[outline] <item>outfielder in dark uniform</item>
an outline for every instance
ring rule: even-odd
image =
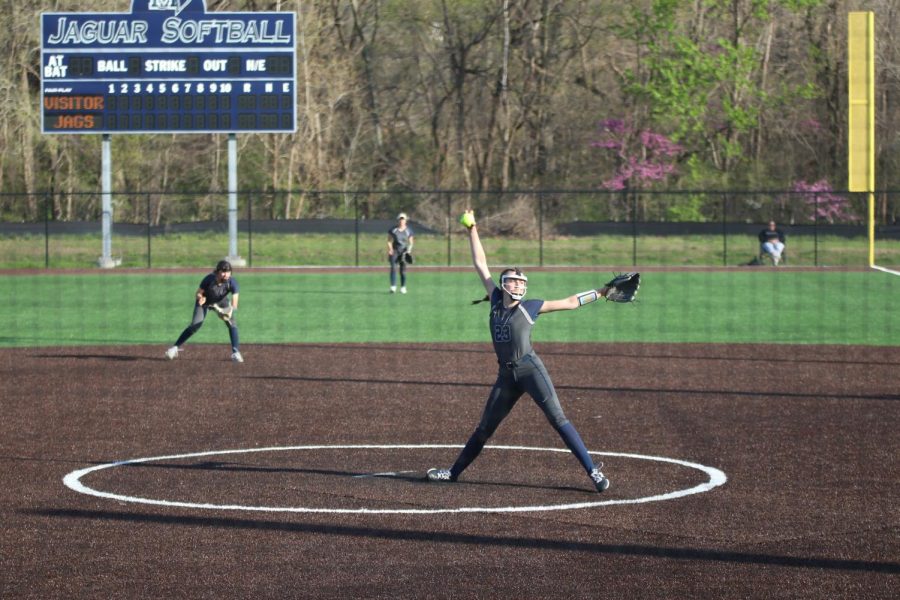
[[[480,422],[450,469],[431,469],[426,473],[429,481],[454,482],[478,456],[486,443],[523,394],[528,393],[542,410],[550,423],[579,462],[598,492],[606,490],[610,485],[608,480],[594,463],[577,431],[565,416],[547,370],[533,349],[531,342],[531,330],[540,315],[549,312],[575,309],[597,300],[605,295],[607,288],[594,289],[559,300],[523,300],[527,287],[527,277],[518,269],[506,269],[500,275],[500,288],[492,280],[472,212],[468,210],[461,220],[468,228],[471,252],[475,268],[488,294],[485,300],[491,301],[490,326],[493,345],[499,364],[497,379],[490,392]]]
[[[208,310],[213,310],[223,321],[228,328],[232,349],[231,360],[240,363],[244,362],[239,349],[239,336],[234,314],[238,307],[239,299],[239,286],[237,280],[232,277],[232,267],[228,261],[222,260],[216,266],[215,270],[203,278],[195,294],[195,301],[192,320],[189,326],[185,328],[173,346],[166,351],[167,358],[171,360],[175,359],[180,351],[183,344],[195,333],[200,329],[207,315]]]
[[[407,223],[407,214],[400,212],[397,217],[397,225],[388,232],[387,244],[390,267],[390,293],[394,294],[397,290],[397,270],[400,274],[400,293],[407,294],[406,281],[406,268],[411,259],[414,240],[414,233]]]

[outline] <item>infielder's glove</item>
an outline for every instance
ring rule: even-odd
[[[413,255],[409,252],[405,252],[403,256],[403,260],[408,264],[413,264],[414,260]]]
[[[233,325],[233,321],[232,317],[234,308],[230,306],[227,309],[223,308],[216,304],[212,304],[208,307],[215,312],[219,318],[221,318],[225,323],[229,325]]]
[[[604,286],[608,288],[606,295],[606,300],[621,303],[634,302],[640,285],[640,273],[636,272],[630,272],[617,275]]]

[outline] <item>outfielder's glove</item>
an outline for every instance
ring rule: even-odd
[[[225,323],[229,325],[233,325],[233,307],[223,308],[216,304],[211,304],[209,308],[215,312],[219,318],[221,318]]]
[[[621,303],[634,302],[637,293],[640,285],[640,273],[636,272],[630,272],[617,275],[604,286],[608,288],[605,296],[607,301],[619,302]]]
[[[413,255],[409,252],[405,252],[403,256],[403,260],[408,264],[413,264],[414,260]]]

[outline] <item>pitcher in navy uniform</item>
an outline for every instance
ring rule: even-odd
[[[490,393],[479,424],[450,469],[431,469],[426,473],[429,481],[452,482],[477,458],[487,441],[524,393],[528,393],[538,405],[571,452],[575,455],[597,491],[602,492],[610,486],[609,481],[594,463],[577,431],[565,416],[547,370],[533,349],[531,342],[531,330],[540,314],[554,311],[575,309],[603,297],[608,289],[590,290],[557,301],[523,300],[527,287],[527,277],[518,269],[506,269],[500,275],[500,288],[492,280],[473,216],[468,221],[470,247],[475,268],[488,294],[485,299],[491,302],[490,326],[493,345],[499,364],[497,379]]]
[[[185,328],[174,345],[166,351],[167,358],[172,360],[177,357],[182,345],[195,333],[200,329],[210,308],[214,306],[229,316],[224,322],[228,328],[232,349],[231,360],[240,363],[244,362],[239,349],[239,336],[234,314],[238,307],[239,299],[239,286],[237,280],[232,277],[232,267],[228,261],[222,260],[216,266],[215,270],[203,278],[195,294],[195,302],[192,320],[189,326]]]

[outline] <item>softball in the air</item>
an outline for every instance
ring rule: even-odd
[[[473,212],[465,212],[460,218],[459,220],[462,225],[468,228],[470,228],[476,224]]]

